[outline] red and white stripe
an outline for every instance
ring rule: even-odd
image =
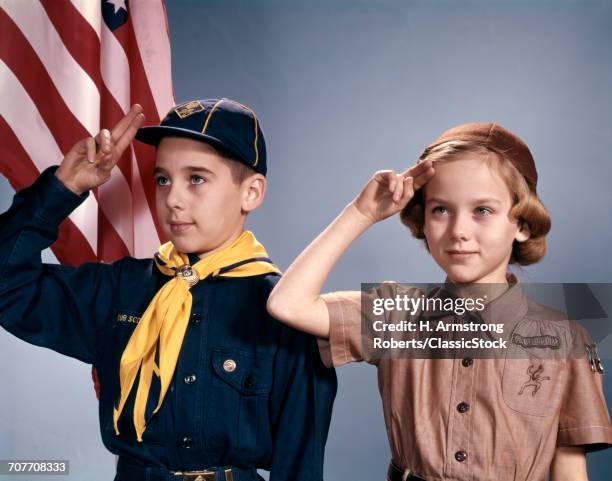
[[[111,128],[136,102],[143,106],[147,124],[158,123],[174,103],[171,81],[169,36],[163,0],[129,0],[128,22],[111,32],[103,20],[100,0],[0,0],[0,170],[16,190],[29,185],[43,169],[59,162],[77,140],[96,135],[100,128]],[[133,147],[125,153],[108,182],[97,189],[61,226],[59,240],[51,247],[61,263],[76,265],[86,260],[111,261],[123,256],[150,257],[165,239],[154,217],[154,185],[152,173],[154,165],[154,148],[134,141]]]

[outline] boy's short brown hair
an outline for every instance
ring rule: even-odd
[[[239,185],[247,178],[257,173],[254,169],[244,163],[228,152],[209,144],[218,154],[230,169],[232,179],[235,184]]]
[[[431,160],[435,162],[451,161],[467,154],[486,154],[486,159],[490,164],[500,175],[506,184],[513,199],[513,205],[509,212],[509,216],[528,226],[531,234],[529,239],[523,242],[514,241],[510,260],[510,264],[528,265],[538,262],[546,253],[546,243],[545,236],[549,232],[551,225],[550,215],[539,198],[534,187],[530,187],[524,177],[508,158],[506,153],[470,140],[456,140],[443,143],[425,151],[418,161]],[[425,219],[423,189],[419,189],[400,213],[401,222],[409,228],[413,236],[419,239],[424,239],[427,247],[424,231]]]

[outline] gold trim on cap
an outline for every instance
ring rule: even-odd
[[[222,102],[226,101],[231,102],[241,107],[251,113],[253,117],[254,123],[254,143],[253,147],[255,152],[255,160],[251,167],[256,167],[258,163],[259,159],[258,144],[258,121],[256,113],[250,108],[236,101],[227,99],[219,99],[213,106],[207,116],[201,133],[204,135],[207,129],[213,113]]]
[[[221,103],[227,99],[219,99],[213,106],[207,116],[202,130],[200,133],[205,134],[208,125],[213,113],[219,105]]]

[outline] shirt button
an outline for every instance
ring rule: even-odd
[[[232,372],[236,370],[237,365],[235,361],[231,359],[228,359],[224,361],[223,365],[223,369],[227,372]]]
[[[195,374],[188,374],[190,375],[185,375],[184,380],[185,384],[189,384],[188,385],[195,383],[197,378]]]
[[[190,449],[193,445],[193,440],[190,436],[186,436],[182,438],[181,443],[181,447],[185,449]]]
[[[457,405],[457,409],[460,413],[464,413],[467,412],[470,408],[469,404],[464,402],[462,402]]]
[[[201,315],[194,313],[195,314],[191,314],[190,321],[191,325],[196,326],[201,322]]]
[[[473,363],[473,359],[468,357],[462,359],[462,363],[463,367],[470,367]]]
[[[243,384],[245,388],[253,388],[255,385],[253,377],[249,373],[245,379]]]
[[[467,454],[465,451],[461,450],[460,450],[455,453],[455,459],[459,462],[464,462],[467,458]]]

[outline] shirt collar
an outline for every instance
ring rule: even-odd
[[[457,298],[461,297],[470,298],[487,298],[484,310],[479,310],[466,311],[466,314],[474,316],[485,323],[503,323],[506,327],[505,331],[510,333],[514,325],[525,316],[527,312],[528,302],[518,278],[510,272],[507,276],[508,285],[494,284],[456,284],[449,281],[448,276],[442,286],[432,289],[426,297],[433,298]],[[427,317],[438,317],[452,315],[454,314],[447,311],[433,312],[429,311]]]

